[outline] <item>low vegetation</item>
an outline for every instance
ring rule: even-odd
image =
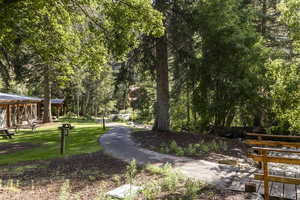
[[[16,164],[4,165],[0,173],[0,199],[20,199],[24,200],[35,199],[43,200],[50,199],[54,199],[63,200],[68,199],[111,200],[112,198],[106,195],[107,192],[124,184],[130,183],[136,185],[142,186],[143,189],[136,195],[127,198],[127,200],[151,200],[174,199],[197,199],[201,200],[214,199],[229,199],[233,196],[236,198],[243,198],[242,194],[228,191],[220,191],[194,180],[185,177],[173,169],[171,165],[167,164],[161,167],[150,165],[143,167],[137,167],[134,161],[128,164],[110,157],[100,152],[73,156],[43,161],[38,161],[24,162]]]
[[[161,153],[170,154],[178,156],[183,156],[190,157],[198,159],[206,159],[214,161],[216,157],[211,154],[217,154],[223,156],[222,160],[223,159],[228,159],[228,157],[245,158],[246,153],[247,149],[246,145],[238,139],[230,139],[221,137],[217,137],[212,135],[206,134],[197,133],[164,132],[160,132],[141,130],[136,129],[132,135],[134,140],[139,143],[142,147],[150,149]]]

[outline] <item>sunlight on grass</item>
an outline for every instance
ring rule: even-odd
[[[101,124],[98,124],[92,121],[73,121],[72,125],[76,127],[72,130],[71,130],[70,134],[66,139],[65,154],[62,156],[60,154],[60,132],[57,128],[62,124],[58,122],[46,126],[38,128],[36,132],[33,132],[29,130],[22,130],[10,140],[6,139],[0,139],[0,143],[29,143],[36,144],[39,146],[28,149],[22,150],[13,153],[5,154],[0,155],[0,164],[10,164],[22,161],[35,160],[42,160],[73,155],[93,152],[101,150],[101,148],[98,142],[98,139],[105,131],[102,130]]]

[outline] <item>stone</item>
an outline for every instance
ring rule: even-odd
[[[130,184],[127,184],[123,185],[117,188],[106,193],[109,196],[120,199],[124,199],[129,196],[133,196],[137,194],[141,189],[142,191],[142,187],[138,186],[135,186]]]
[[[251,192],[249,193],[256,192],[256,184],[251,182],[247,182],[246,184],[245,182],[245,192]]]
[[[221,160],[217,162],[220,164],[233,165],[234,166],[238,164],[239,163],[235,160]]]

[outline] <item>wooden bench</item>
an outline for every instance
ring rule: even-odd
[[[0,129],[0,136],[2,136],[4,138],[12,139],[12,136],[16,134],[12,132],[7,131],[9,130],[7,129]]]
[[[300,154],[300,151],[296,150],[300,148],[300,136],[273,135],[252,133],[248,133],[245,135],[256,138],[258,139],[246,139],[245,143],[252,146],[250,150],[253,152],[247,156],[262,164],[261,165],[263,170],[262,173],[254,175],[254,179],[258,180],[263,182],[264,198],[265,200],[269,200],[271,194],[273,183],[282,183],[284,188],[284,184],[289,184],[295,185],[295,190],[286,191],[286,193],[290,192],[295,193],[288,195],[298,199],[297,189],[296,185],[300,185],[300,179],[295,176],[295,178],[290,177],[286,177],[279,175],[270,175],[269,167],[268,163],[276,163],[285,164],[300,165],[300,159],[289,158],[281,156],[270,156],[269,153],[272,152],[276,152],[288,154]],[[283,149],[277,147],[281,147],[296,148],[294,149]],[[285,190],[283,190],[283,197]]]

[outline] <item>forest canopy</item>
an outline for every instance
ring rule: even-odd
[[[300,0],[179,0],[171,1],[155,0],[58,0],[54,1],[38,0],[0,0],[0,91],[44,97],[49,100],[53,97],[65,98],[69,105],[71,112],[77,115],[95,116],[107,113],[131,112],[132,119],[144,123],[152,123],[157,130],[184,129],[205,131],[209,127],[225,127],[238,126],[263,127],[274,132],[300,132],[300,126]],[[43,121],[50,120],[52,115],[48,115]],[[50,113],[49,102],[45,101],[45,106],[49,108]]]

